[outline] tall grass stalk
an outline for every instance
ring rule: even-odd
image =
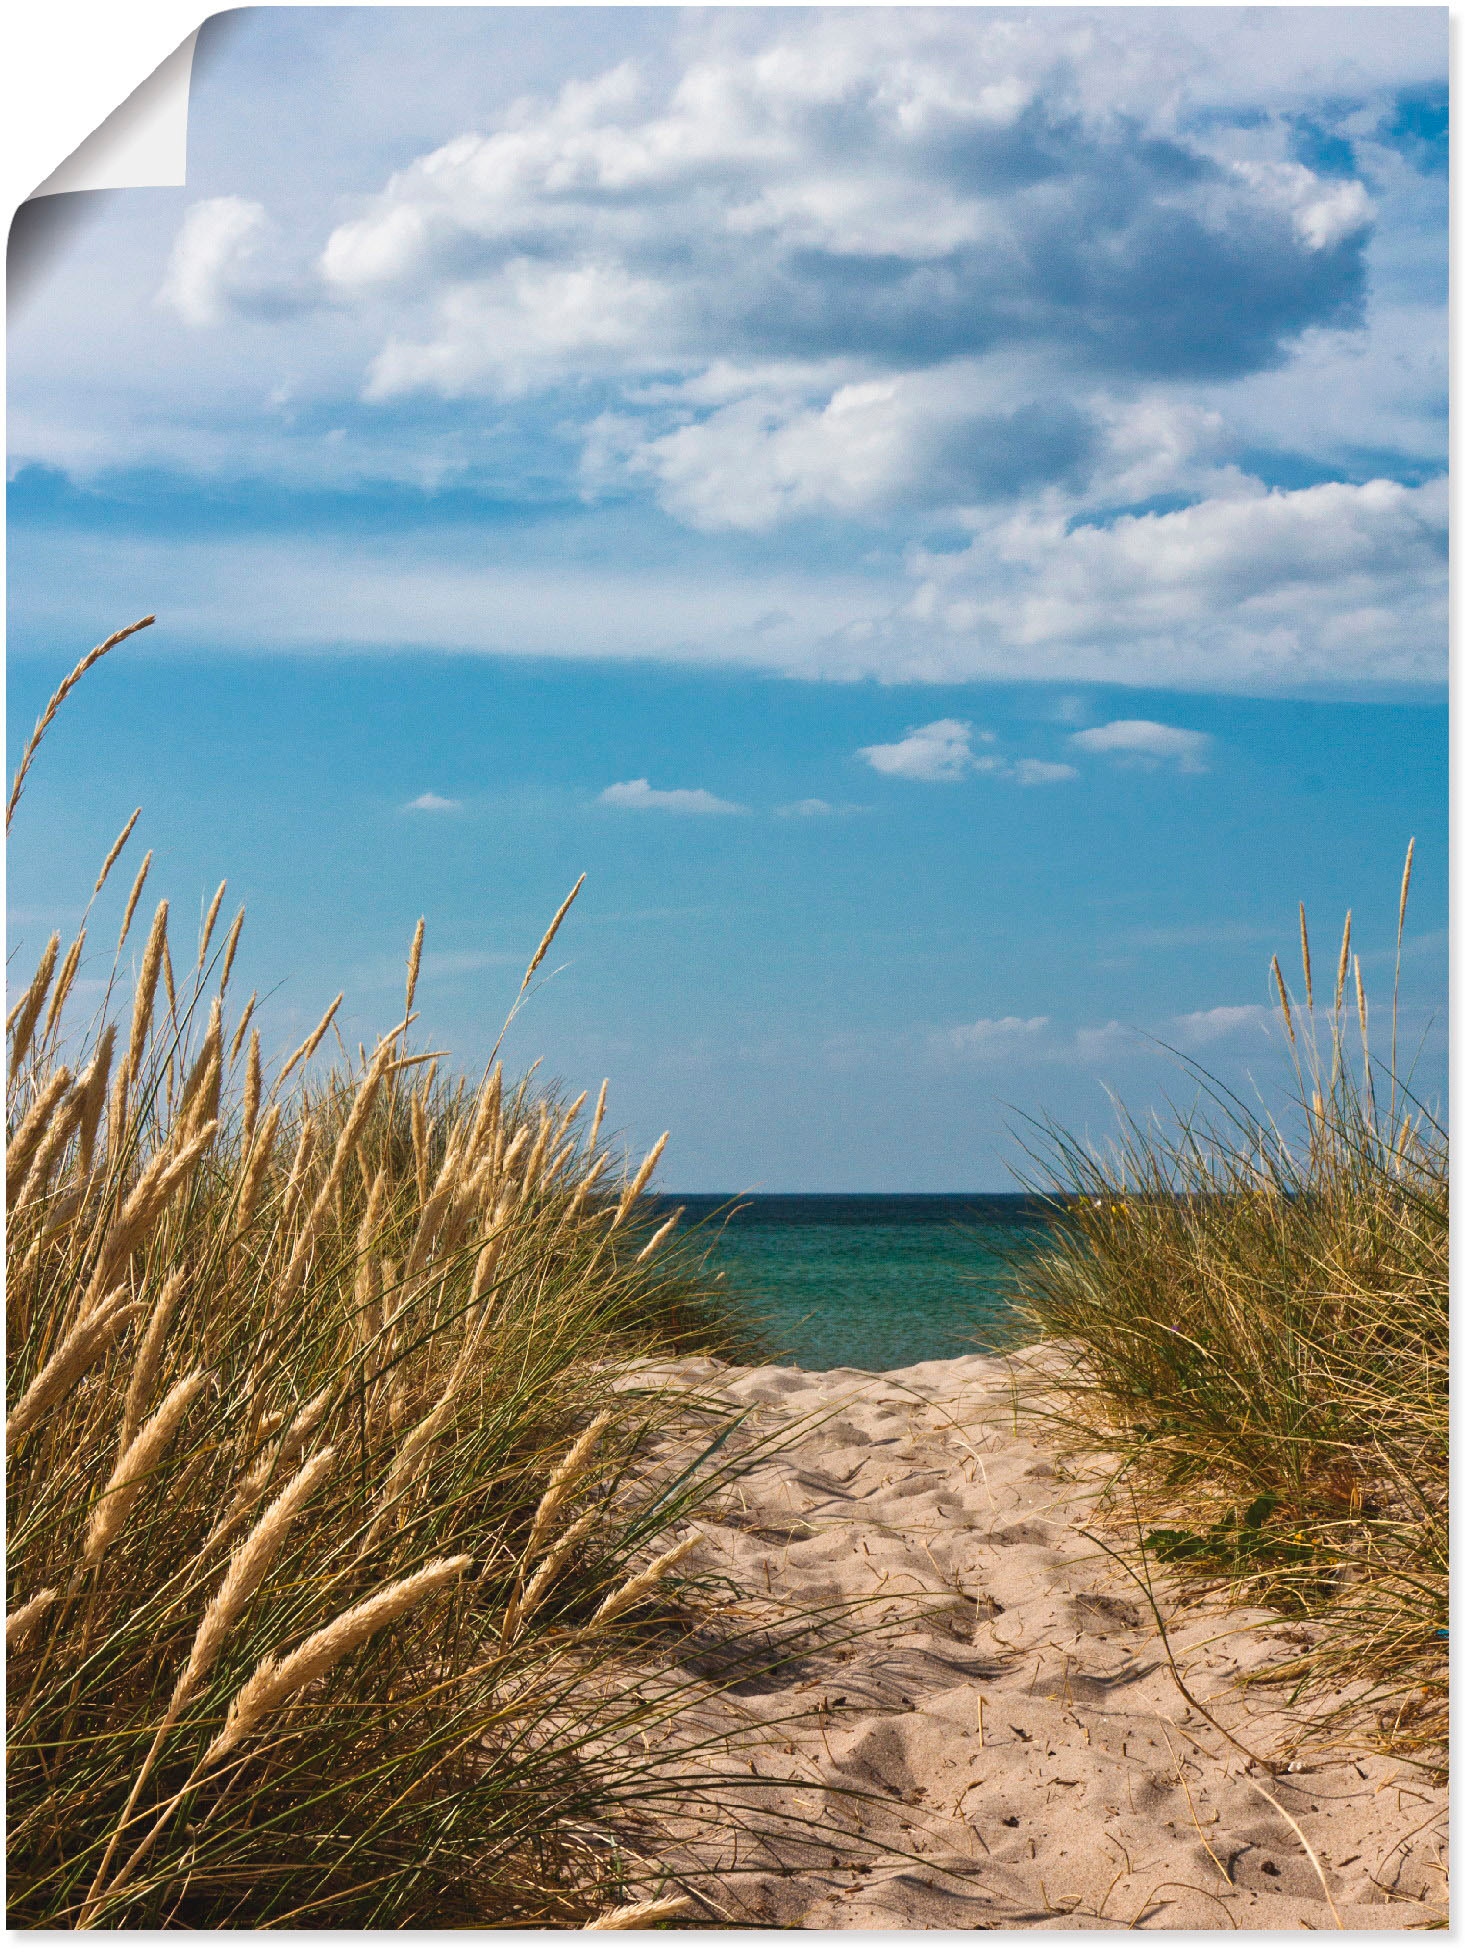
[[[709,1474],[693,1465],[661,1484],[635,1462],[665,1399],[612,1389],[626,1361],[726,1337],[701,1285],[699,1251],[641,1215],[648,1165],[634,1171],[584,1118],[549,1086],[451,1079],[411,1046],[411,1009],[358,1061],[311,1068],[338,1003],[273,1078],[225,991],[239,925],[214,945],[221,893],[169,999],[168,904],[157,907],[121,1034],[117,964],[96,1021],[74,1030],[74,995],[48,1017],[59,958],[53,945],[12,1020],[14,1071],[7,1125],[9,1923],[24,1928],[387,1927],[601,1922],[622,1893],[607,1844],[618,1811],[657,1795],[656,1746],[639,1738],[682,1698],[673,1633],[644,1640],[647,1618],[676,1618],[677,1566]]]
[[[1030,1325],[1071,1352],[1061,1413],[1090,1443],[1117,1452],[1151,1551],[1163,1562],[1308,1621],[1291,1673],[1302,1694],[1341,1685],[1352,1712],[1370,1712],[1389,1741],[1433,1743],[1443,1731],[1447,1638],[1448,1426],[1448,1162],[1445,1130],[1397,1076],[1397,976],[1388,1065],[1370,1050],[1367,990],[1350,948],[1351,916],[1330,995],[1315,1002],[1305,910],[1301,920],[1302,994],[1294,995],[1273,958],[1274,1001],[1295,1073],[1295,1101],[1282,1116],[1252,1108],[1201,1072],[1198,1105],[1189,1114],[1141,1121],[1121,1112],[1118,1139],[1101,1151],[1050,1125],[1031,1149],[1053,1203],[1052,1243],[1020,1277],[1020,1299]],[[1402,941],[1413,843],[1398,909]]]

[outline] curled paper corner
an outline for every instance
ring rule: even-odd
[[[30,195],[27,202],[71,192],[155,187],[183,187],[186,182],[189,99],[195,48],[199,32],[196,28]]]

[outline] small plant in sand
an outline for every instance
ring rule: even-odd
[[[1302,985],[1294,994],[1273,958],[1276,1005],[1296,1072],[1296,1104],[1284,1125],[1202,1076],[1203,1110],[1166,1127],[1123,1117],[1118,1143],[1102,1154],[1051,1128],[1040,1151],[1055,1193],[1052,1244],[1021,1275],[1027,1320],[1074,1352],[1064,1412],[1095,1445],[1120,1451],[1149,1562],[1225,1583],[1307,1620],[1305,1651],[1291,1672],[1303,1686],[1342,1683],[1356,1713],[1367,1706],[1390,1741],[1431,1743],[1442,1733],[1447,1645],[1448,1165],[1445,1131],[1398,1078],[1398,966],[1413,855],[1412,842],[1401,889],[1388,1062],[1374,1053],[1367,992],[1346,924],[1335,979],[1324,1000],[1316,1000],[1305,910],[1300,913]]]
[[[657,1401],[612,1390],[627,1357],[714,1340],[695,1262],[638,1204],[661,1148],[629,1171],[603,1142],[604,1089],[593,1109],[491,1071],[471,1088],[409,1048],[423,931],[413,941],[400,1020],[356,1059],[312,1070],[341,999],[270,1075],[251,998],[236,1008],[229,991],[244,914],[222,929],[220,887],[180,977],[164,900],[148,914],[149,855],[134,875],[101,1008],[81,1033],[70,1022],[94,910],[66,950],[54,937],[9,1018],[7,1382],[8,1497],[9,1921],[24,1928],[581,1924],[619,1906],[604,1829],[609,1814],[655,1792],[642,1732],[668,1710],[653,1659],[632,1688],[622,1658],[636,1619],[675,1583],[698,1493],[693,1470],[660,1487],[635,1474],[632,1458]],[[17,776],[10,811],[54,709],[95,652],[52,700]],[[126,1009],[116,1009],[125,949],[143,939]],[[570,895],[531,961],[520,999],[564,920]],[[95,904],[131,835],[135,814],[102,867]]]

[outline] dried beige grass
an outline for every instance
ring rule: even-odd
[[[29,1171],[17,1197],[17,1206],[22,1207],[44,1196],[52,1173],[80,1118],[81,1107],[78,1095],[73,1091],[54,1111],[37,1148]]]
[[[521,983],[520,992],[521,997],[544,959],[570,909],[582,888],[586,876],[582,873],[556,913],[529,964]]]
[[[119,955],[125,943],[150,870],[154,852],[150,849],[145,854],[129,894],[119,932],[116,951]]]
[[[42,1043],[48,1042],[57,1028],[78,969],[86,938],[87,931],[84,925],[73,940],[62,963],[51,998],[42,1032]]]
[[[77,1087],[80,1102],[79,1139],[80,1148],[79,1163],[80,1173],[84,1177],[90,1174],[102,1112],[106,1100],[107,1088],[115,1042],[115,1025],[108,1023],[99,1037],[90,1063],[82,1074]]]
[[[155,617],[151,614],[112,634],[83,657],[52,694],[32,733],[14,777],[6,814],[6,829],[8,833],[23,787],[25,779],[37,751],[62,702],[84,675],[98,662],[120,643],[155,622]]]
[[[502,1068],[496,1064],[486,1078],[479,1093],[474,1120],[468,1139],[469,1155],[478,1155],[490,1146],[490,1142],[496,1135],[500,1120],[502,1092]]]
[[[277,1306],[285,1306],[293,1298],[301,1283],[320,1227],[334,1200],[371,1109],[389,1058],[390,1044],[383,1042],[357,1092],[339,1136],[330,1167],[296,1239],[291,1256],[277,1287]]]
[[[280,1473],[295,1464],[335,1398],[335,1388],[328,1386],[303,1406],[285,1429],[265,1451],[259,1462],[238,1484],[228,1508],[205,1543],[212,1548],[238,1528],[256,1502]],[[277,1413],[265,1420],[262,1436],[268,1442],[284,1419]]]
[[[84,1316],[96,1298],[108,1287],[114,1274],[185,1181],[217,1133],[217,1124],[211,1122],[175,1149],[162,1150],[150,1160],[107,1235],[80,1310]]]
[[[114,1857],[165,1740],[215,1664],[232,1627],[268,1571],[295,1516],[333,1465],[334,1453],[328,1448],[310,1460],[277,1498],[233,1554],[221,1585],[206,1609],[164,1715],[136,1777],[86,1898],[89,1908],[102,1892]]]
[[[222,1004],[217,996],[212,1000],[206,1032],[197,1056],[186,1077],[176,1116],[176,1123],[181,1127],[206,1122],[216,1114],[222,1077]]]
[[[142,809],[139,805],[134,811],[118,835],[105,859],[101,870],[94,885],[93,899],[102,892],[112,869],[131,835],[141,815]]]
[[[128,1048],[123,1069],[130,1080],[138,1075],[152,1019],[156,989],[164,957],[169,906],[165,899],[158,904],[144,950],[141,970],[135,992]]]
[[[295,1210],[303,1197],[309,1167],[315,1148],[315,1121],[308,1112],[302,1118],[293,1159],[286,1178],[282,1202],[282,1224],[287,1228],[292,1224]]]
[[[128,1300],[129,1291],[125,1284],[116,1288],[70,1330],[38,1373],[6,1420],[6,1446],[14,1447],[107,1349],[129,1322],[142,1312],[143,1303]]]
[[[405,990],[404,1016],[410,1017],[420,970],[425,932],[425,918],[419,918],[409,952]]]
[[[46,1587],[6,1616],[5,1627],[5,1642],[7,1651],[23,1645],[33,1628],[59,1596],[58,1589]]]
[[[269,1107],[250,1148],[241,1178],[235,1217],[236,1237],[244,1235],[253,1219],[273,1155],[274,1142],[281,1117],[281,1107],[276,1103]]]
[[[226,991],[230,977],[245,919],[245,910],[242,906],[236,915],[225,943],[223,959],[219,981],[219,990],[221,995]]]
[[[31,982],[7,1020],[7,1032],[13,1037],[8,1076],[12,1084],[19,1073],[29,1049],[55,971],[60,945],[59,933],[52,933]]]
[[[539,1562],[521,1594],[512,1599],[506,1610],[501,1632],[504,1642],[512,1641],[520,1629],[538,1610],[566,1562],[603,1515],[592,1508],[583,1514],[552,1544]]]
[[[559,1511],[570,1495],[600,1437],[613,1420],[611,1411],[602,1411],[589,1424],[551,1474],[546,1490],[539,1503],[524,1550],[525,1563],[533,1559],[552,1529]]]
[[[455,1410],[457,1396],[468,1375],[487,1325],[487,1317],[481,1315],[465,1337],[454,1365],[442,1387],[439,1399],[430,1412],[403,1439],[379,1498],[379,1514],[367,1534],[363,1549],[369,1548],[382,1536],[398,1503],[418,1474],[418,1464],[430,1446],[446,1427]]]
[[[415,1178],[420,1204],[428,1198],[428,1177],[430,1164],[428,1156],[428,1130],[423,1089],[413,1094],[410,1106],[410,1121]]]
[[[446,1153],[436,1181],[421,1211],[403,1273],[403,1282],[410,1282],[426,1263],[431,1253],[432,1247],[455,1195],[462,1162],[457,1146],[452,1146]]]
[[[315,1454],[285,1486],[233,1553],[223,1581],[202,1617],[188,1660],[173,1693],[169,1713],[174,1715],[196,1690],[212,1668],[232,1626],[270,1568],[297,1513],[334,1466],[335,1452],[328,1446]]]
[[[325,1036],[344,998],[344,992],[340,992],[334,999],[313,1031],[288,1059],[278,1074],[277,1085],[283,1083],[285,1079],[298,1064],[308,1062]]]
[[[650,1238],[635,1258],[635,1264],[639,1265],[652,1257],[663,1242],[676,1227],[685,1209],[679,1207]]]
[[[343,1613],[281,1661],[266,1657],[233,1700],[224,1727],[178,1793],[174,1796],[119,1872],[105,1888],[99,1873],[77,1918],[77,1929],[88,1929],[102,1900],[122,1889],[184,1797],[204,1773],[243,1742],[264,1719],[323,1676],[347,1653],[453,1580],[472,1562],[467,1554],[435,1562]]]
[[[351,1607],[306,1640],[295,1652],[279,1660],[268,1656],[241,1689],[230,1706],[224,1727],[206,1752],[201,1767],[209,1767],[246,1740],[260,1723],[300,1692],[324,1676],[352,1650],[453,1581],[472,1563],[468,1554],[436,1561]]]
[[[597,1141],[603,1120],[608,1096],[609,1080],[604,1079],[601,1086],[586,1143],[587,1152],[593,1152]]]
[[[550,1130],[545,1108],[541,1107],[540,1125],[521,1176],[521,1194],[525,1199],[532,1193],[540,1174],[550,1134]]]
[[[1304,992],[1308,1009],[1312,1010],[1314,1002],[1312,971],[1309,936],[1304,903],[1299,902],[1299,925],[1301,961],[1304,977]],[[1275,955],[1273,961],[1275,966],[1276,960]]]
[[[125,1400],[118,1450],[125,1451],[142,1425],[145,1409],[150,1398],[174,1311],[187,1279],[185,1269],[176,1269],[166,1279],[156,1301],[138,1346]]]
[[[198,972],[203,970],[213,932],[226,890],[227,882],[221,881],[209,907],[201,929],[199,946],[195,967]]]
[[[170,1020],[176,1028],[178,1021],[177,993],[169,943],[165,932],[162,939],[161,950],[161,972],[164,989],[168,1003]],[[169,1062],[169,1072],[171,1080],[172,1058]]]
[[[153,1416],[121,1454],[92,1513],[83,1552],[83,1564],[94,1568],[117,1538],[152,1472],[160,1464],[185,1414],[209,1378],[198,1369],[175,1384]]]
[[[252,992],[242,1011],[231,1040],[228,1056],[228,1062],[231,1068],[236,1061],[249,1031],[258,1000],[257,992]]]
[[[674,1897],[650,1900],[615,1908],[602,1913],[584,1925],[583,1930],[627,1930],[644,1929],[684,1913],[692,1903],[690,1897],[682,1895]]]
[[[670,1137],[670,1132],[664,1132],[644,1159],[635,1177],[621,1199],[612,1222],[612,1231],[619,1227],[629,1212],[650,1178]]]
[[[71,1071],[61,1066],[48,1080],[35,1099],[10,1140],[6,1152],[7,1205],[13,1201],[28,1172],[29,1167],[73,1081]]]
[[[1334,1008],[1335,1016],[1341,1013],[1346,987],[1351,942],[1352,914],[1351,908],[1345,916],[1335,988]]]
[[[259,1034],[257,1030],[251,1033],[246,1066],[242,1112],[241,1138],[246,1151],[251,1145],[258,1117],[262,1090],[262,1066]]]
[[[605,1598],[592,1618],[591,1626],[608,1624],[635,1605],[652,1592],[666,1574],[692,1551],[700,1541],[699,1535],[694,1534],[655,1558],[642,1572],[634,1576]]]

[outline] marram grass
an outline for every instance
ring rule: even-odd
[[[1138,1551],[1152,1572],[1164,1566],[1295,1616],[1300,1656],[1289,1668],[1301,1700],[1341,1686],[1350,1714],[1391,1744],[1433,1747],[1443,1734],[1448,1643],[1448,1163],[1445,1130],[1397,1079],[1397,971],[1385,1062],[1347,927],[1334,983],[1316,997],[1305,912],[1301,913],[1301,993],[1293,996],[1275,959],[1272,968],[1279,1027],[1295,1062],[1296,1100],[1284,1118],[1250,1107],[1202,1075],[1199,1110],[1166,1123],[1122,1117],[1118,1143],[1100,1152],[1053,1128],[1035,1148],[1055,1203],[1053,1244],[1019,1278],[1028,1324],[1072,1353],[1060,1412],[1084,1437],[1122,1459],[1116,1514],[1138,1524]],[[1397,918],[1402,936],[1412,844]]]
[[[718,1340],[693,1249],[639,1216],[650,1167],[617,1159],[600,1136],[604,1111],[492,1071],[470,1087],[409,1046],[421,936],[414,942],[401,1021],[370,1049],[312,1068],[336,1009],[271,1080],[251,1014],[228,991],[239,923],[219,938],[220,890],[180,977],[163,902],[155,907],[125,1010],[118,976],[147,882],[146,862],[132,887],[105,1000],[88,1030],[74,1032],[72,988],[85,943],[50,944],[11,1015],[8,1138],[8,1922],[16,1928],[571,1926],[618,1915],[624,1889],[611,1842],[617,1815],[659,1793],[649,1727],[676,1706],[676,1669],[638,1625],[673,1597],[700,1489],[695,1472],[659,1488],[636,1474],[634,1454],[659,1401],[610,1389],[626,1359]],[[632,1685],[626,1647],[642,1647]]]

